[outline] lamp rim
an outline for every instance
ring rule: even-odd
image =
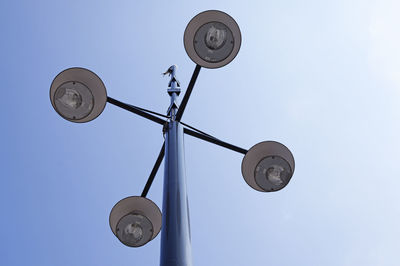
[[[122,219],[128,215],[140,215],[142,216],[149,221],[152,227],[153,233],[149,240],[148,241],[143,243],[140,245],[131,245],[127,243],[122,241],[118,236],[117,231],[116,230],[115,235],[120,242],[125,245],[131,247],[140,247],[145,245],[153,239],[154,231],[154,226],[152,222],[143,212],[139,211],[133,211],[121,217],[116,224],[115,227],[116,228],[119,223],[120,223]]]
[[[281,143],[274,141],[265,141],[258,143],[251,147],[243,158],[241,168],[243,177],[247,184],[254,189],[258,191],[265,192],[271,192],[266,190],[265,190],[258,185],[255,178],[255,169],[259,162],[263,159],[270,156],[276,156],[281,158],[288,163],[291,171],[291,175],[286,185],[278,189],[275,189],[271,191],[278,191],[285,187],[289,182],[294,172],[295,168],[295,163],[293,155],[287,147]]]
[[[188,55],[194,63],[203,67],[212,69],[221,67],[226,65],[232,61],[237,55],[240,49],[241,45],[241,34],[240,29],[237,23],[231,16],[224,12],[217,10],[208,10],[200,13],[191,19],[186,28],[184,34],[183,40],[185,49]],[[193,41],[196,33],[201,26],[211,22],[219,22],[227,26],[232,33],[234,41],[234,46],[231,52],[228,57],[223,60],[216,62],[210,62],[206,61],[199,56],[195,50]]]
[[[127,215],[133,213],[137,213],[142,215],[146,217],[151,223],[153,227],[153,234],[150,241],[156,237],[159,233],[161,229],[162,223],[162,214],[159,208],[154,202],[147,198],[139,196],[130,196],[122,199],[115,204],[112,209],[109,216],[109,224],[112,231],[115,236],[119,239],[117,236],[116,228],[120,220]],[[140,247],[138,246],[132,246],[135,247]],[[134,205],[134,209],[132,208]]]
[[[102,80],[92,71],[88,69],[81,67],[72,67],[64,70],[59,73],[53,80],[51,84],[49,94],[51,103],[55,111],[62,117],[67,120],[71,122],[80,123],[88,122],[98,117],[103,111],[105,107],[107,100],[107,93],[106,88]],[[55,102],[55,94],[57,90],[61,85],[71,81],[78,82],[86,86],[89,90],[93,96],[93,108],[91,112],[83,118],[79,119],[69,119],[60,113],[56,107]]]

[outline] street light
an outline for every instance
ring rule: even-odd
[[[104,110],[107,98],[106,88],[101,80],[96,74],[89,70],[84,68],[75,67],[64,70],[56,76],[51,85],[50,92],[50,97],[52,105],[59,115],[69,121],[79,123],[91,121],[97,117]]]
[[[120,200],[111,210],[109,218],[110,227],[115,236],[124,244],[131,247],[139,247],[144,245],[156,237],[160,231],[161,227],[161,212],[155,203],[145,197],[132,196]]]
[[[122,199],[113,208],[110,213],[109,222],[113,234],[125,245],[132,247],[141,247],[156,237],[161,229],[161,245],[160,266],[192,266],[188,198],[186,188],[185,159],[184,150],[184,134],[189,135],[245,155],[242,162],[242,174],[245,180],[253,189],[264,192],[277,191],[283,188],[289,183],[294,171],[294,157],[287,147],[275,141],[264,141],[247,150],[221,140],[181,121],[183,114],[196,81],[202,67],[209,68],[218,68],[224,66],[232,61],[238,53],[241,43],[241,36],[239,27],[232,17],[221,11],[211,10],[200,13],[191,20],[186,28],[184,35],[184,44],[187,54],[195,62],[196,66],[181,103],[178,105],[177,99],[181,91],[180,84],[176,76],[177,67],[173,65],[164,73],[170,76],[167,91],[171,99],[169,108],[166,115],[122,102],[107,96],[106,88],[98,76],[89,70],[82,68],[71,68],[63,71],[53,80],[50,90],[50,99],[54,108],[60,116],[72,122],[88,122],[97,117],[103,110],[107,102],[157,123],[162,126],[162,131],[165,139],[155,163],[142,192],[140,196],[133,196]],[[164,158],[164,168],[163,216],[155,203],[146,197],[158,170]]]
[[[295,165],[294,158],[292,154],[288,148],[282,144],[274,141],[266,141],[257,144],[248,150],[242,162],[242,175],[249,186],[256,190],[266,192],[278,191],[286,186],[289,182],[293,174]]]
[[[209,10],[199,14],[192,19],[187,26],[184,35],[184,45],[187,53],[192,60],[197,64],[203,67],[210,68],[218,68],[224,66],[233,60],[239,51],[241,43],[241,34],[238,26],[234,19],[227,14],[223,12],[215,10]]]

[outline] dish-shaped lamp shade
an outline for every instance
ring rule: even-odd
[[[53,81],[50,88],[50,99],[53,107],[60,116],[70,121],[79,123],[91,121],[101,114],[105,107],[107,99],[107,94],[105,86],[99,77],[94,73],[88,69],[75,67],[67,69],[58,74]]]
[[[111,211],[109,221],[111,229],[115,236],[125,245],[131,247],[139,247],[144,245],[156,237],[160,231],[162,222],[162,218],[161,211],[154,202],[146,198],[137,196],[132,196],[123,199],[116,204]]]
[[[227,14],[223,12],[215,10],[208,10],[197,15],[190,21],[185,30],[184,37],[184,44],[186,52],[193,62],[205,68],[218,68],[224,66],[232,61],[238,53],[241,45],[241,35],[239,27],[235,20]]]
[[[278,191],[286,186],[289,182],[294,172],[295,166],[294,157],[288,148],[282,144],[274,141],[266,141],[257,144],[248,150],[242,162],[242,175],[249,186],[256,190],[266,192]]]

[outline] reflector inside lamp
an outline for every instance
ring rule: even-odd
[[[55,97],[54,101],[56,110],[59,114],[65,118],[72,120],[78,120],[83,118],[87,116],[92,112],[94,104],[94,99],[92,94],[90,90],[82,83],[73,81],[70,81],[65,83],[58,87],[55,93]]]
[[[259,186],[266,191],[271,191],[278,190],[284,187],[288,182],[291,175],[291,169],[289,165],[285,160],[278,156],[270,156],[261,160],[257,165],[255,171],[255,180],[258,186]]]
[[[203,25],[199,28],[195,35],[194,40],[194,47],[196,52],[199,57],[208,62],[219,62],[227,58],[232,52],[234,45],[234,41],[233,36],[231,31],[225,24],[218,22],[211,22]]]
[[[117,236],[120,240],[122,242],[126,245],[135,247],[144,245],[151,240],[153,233],[153,226],[148,218],[140,214],[136,214],[132,213],[125,216],[120,220],[117,226]]]

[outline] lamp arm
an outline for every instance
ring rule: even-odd
[[[240,153],[245,154],[247,153],[247,150],[231,144],[220,140],[210,135],[201,133],[187,128],[184,128],[184,133],[185,133],[192,136],[206,141],[212,143],[226,148]]]
[[[175,119],[176,121],[180,121],[183,115],[185,108],[187,104],[192,91],[198,76],[201,69],[201,66],[197,64],[193,73],[190,81],[186,91],[179,108]]]
[[[159,115],[160,115],[154,112],[146,110],[142,108],[127,104],[119,101],[110,97],[107,97],[107,102],[126,110],[148,119],[159,124],[163,125],[167,122],[166,121],[158,117],[151,114],[152,113]],[[161,115],[162,116],[164,117],[164,115]]]

